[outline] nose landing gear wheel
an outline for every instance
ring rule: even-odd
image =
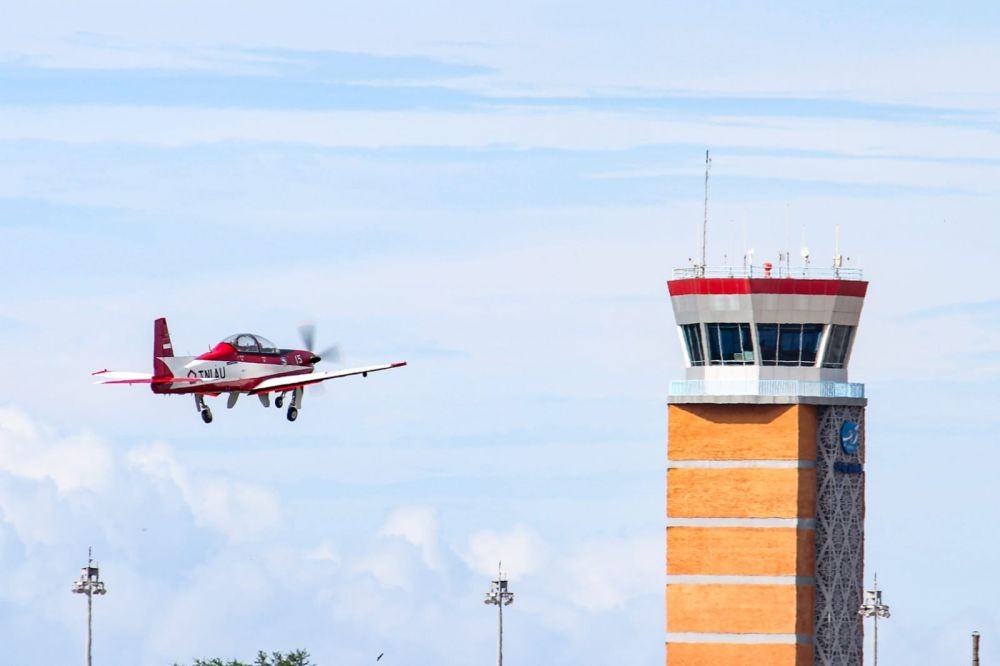
[[[205,409],[201,411],[201,417],[204,423],[208,424],[212,422],[213,418],[211,411],[207,406]]]
[[[283,396],[280,396],[276,398],[275,403],[275,407],[280,409],[283,405]]]
[[[289,406],[287,413],[287,418],[290,422],[294,422],[297,419],[298,411],[294,406]]]

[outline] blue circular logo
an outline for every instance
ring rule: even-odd
[[[860,428],[858,424],[852,421],[844,421],[841,427],[840,432],[841,445],[843,450],[846,454],[853,455],[857,453],[860,445]]]

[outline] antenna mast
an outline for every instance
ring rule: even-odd
[[[711,165],[711,160],[709,154],[709,150],[706,150],[705,165],[705,183],[704,206],[704,211],[702,235],[702,248],[701,265],[703,276],[706,266],[707,223],[708,217],[708,189],[709,173]]]

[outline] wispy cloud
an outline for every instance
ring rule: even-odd
[[[928,124],[994,127],[996,113],[955,107],[868,101],[832,96],[698,94],[638,88],[627,92],[563,94],[541,91],[531,94],[501,94],[483,83],[498,75],[495,66],[451,62],[422,55],[394,56],[365,53],[274,48],[235,48],[210,51],[199,64],[173,67],[123,66],[42,66],[20,58],[0,63],[0,105],[19,106],[87,105],[310,110],[392,110],[407,109],[462,110],[519,108],[655,114],[671,118],[714,119],[737,117],[776,117],[871,120]]]

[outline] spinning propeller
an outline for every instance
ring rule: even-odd
[[[316,326],[312,323],[306,323],[299,326],[299,333],[305,347],[313,355],[310,361],[314,365],[322,360],[329,362],[336,363],[340,361],[340,351],[338,345],[335,344],[327,347],[317,353],[315,350],[315,334]]]

